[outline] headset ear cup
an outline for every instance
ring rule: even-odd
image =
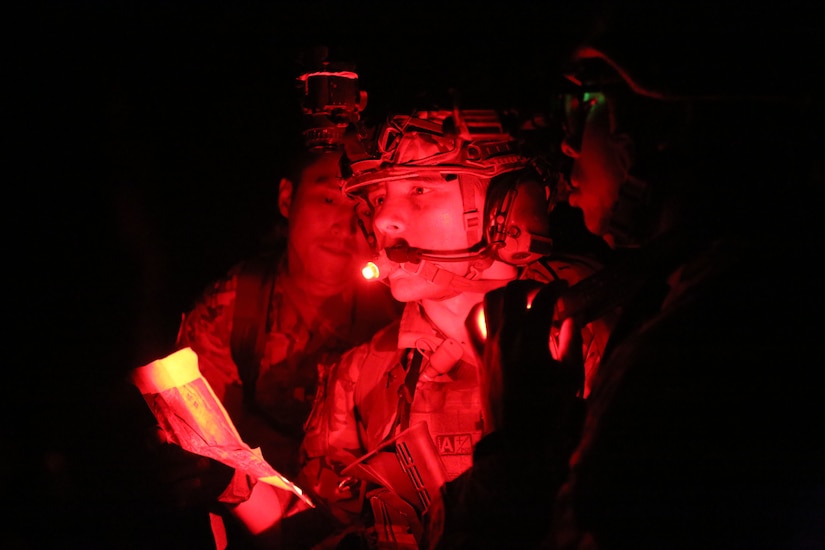
[[[534,238],[538,237],[549,242],[548,195],[547,187],[538,176],[531,173],[507,174],[492,183],[488,189],[485,220],[487,220],[486,234],[489,242],[494,245],[496,259],[512,265],[520,266],[530,263],[545,254],[535,249]]]
[[[501,176],[491,180],[488,186],[485,197],[484,216],[484,235],[489,246],[496,248],[501,238],[500,234],[503,229],[503,221],[502,204],[505,198],[506,186],[502,184],[505,177]]]

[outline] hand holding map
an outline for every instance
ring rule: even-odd
[[[184,348],[166,357],[134,370],[131,375],[132,382],[137,386],[165,434],[167,441],[177,445],[190,452],[216,460],[257,480],[294,493],[311,508],[315,506],[301,489],[278,472],[263,458],[260,449],[252,449],[243,441],[224,408],[198,369],[197,356],[190,348]]]

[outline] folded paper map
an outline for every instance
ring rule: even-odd
[[[278,472],[265,460],[259,448],[252,449],[242,439],[226,411],[209,384],[198,369],[197,356],[190,348],[185,348],[134,370],[131,375],[131,380],[139,389],[161,427],[165,432],[168,441],[190,452],[213,459],[261,481],[292,492],[310,506],[314,505],[301,489]]]

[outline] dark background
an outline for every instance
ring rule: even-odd
[[[29,2],[5,8],[4,163],[9,169],[5,184],[7,325],[4,445],[2,463],[3,494],[12,498],[12,547],[50,547],[55,540],[91,548],[149,546],[139,536],[141,499],[135,489],[132,437],[134,395],[123,393],[119,381],[128,370],[171,353],[180,317],[208,282],[254,251],[276,214],[275,194],[285,159],[285,145],[298,129],[298,104],[294,86],[300,52],[317,45],[328,45],[330,61],[354,62],[369,100],[365,116],[379,116],[384,109],[456,87],[468,105],[543,107],[553,89],[560,59],[585,31],[597,9],[597,2],[529,2],[521,0],[494,3],[400,2],[129,2],[121,1]],[[646,29],[642,16],[627,37],[634,41]],[[819,71],[796,58],[789,71]],[[167,526],[143,535],[156,538]],[[186,528],[167,537],[190,536]]]

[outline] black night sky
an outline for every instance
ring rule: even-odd
[[[108,449],[124,442],[118,416],[105,408],[114,397],[107,389],[125,372],[171,352],[181,314],[207,283],[254,250],[276,213],[275,194],[283,163],[283,141],[296,132],[298,106],[294,88],[299,53],[314,45],[328,45],[330,61],[354,62],[370,101],[365,114],[457,87],[469,103],[539,105],[556,72],[560,58],[587,26],[595,2],[420,3],[416,2],[134,2],[118,1],[30,2],[6,9],[7,37],[4,118],[8,123],[4,146],[7,166],[15,166],[5,181],[7,228],[7,325],[14,328],[8,344],[5,426],[12,432],[1,464],[5,496],[17,495],[23,503],[18,548],[39,547],[33,534],[54,525],[56,539],[96,548],[95,529],[116,528],[119,511],[129,514],[124,496],[113,494],[129,473],[112,465],[119,453]],[[118,540],[116,535],[100,535],[100,541]],[[94,478],[85,491],[76,488]]]

